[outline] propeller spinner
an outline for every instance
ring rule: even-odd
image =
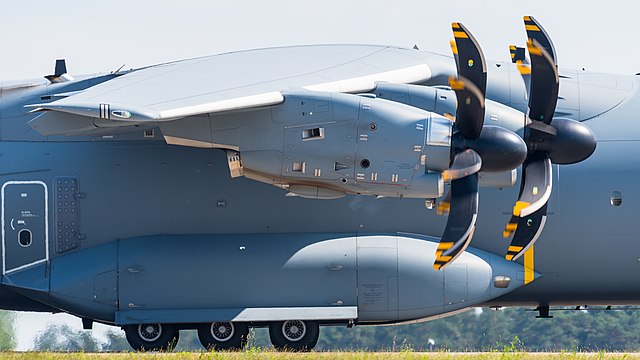
[[[527,46],[531,60],[531,69],[529,107],[528,117],[530,121],[525,128],[525,140],[529,154],[523,165],[520,193],[513,210],[513,214],[503,233],[504,238],[514,235],[506,255],[506,260],[516,260],[528,249],[532,246],[539,237],[546,221],[547,205],[552,189],[552,164],[571,164],[586,160],[596,149],[596,138],[589,128],[580,122],[568,119],[553,118],[557,102],[559,87],[559,77],[556,62],[556,53],[550,38],[542,27],[533,17],[525,16],[524,21],[528,37]]]

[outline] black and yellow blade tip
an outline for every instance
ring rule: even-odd
[[[450,202],[446,201],[441,201],[438,205],[437,209],[437,214],[440,215],[444,215],[449,213],[450,209]]]
[[[539,26],[534,19],[530,16],[524,16],[523,18],[525,25],[526,32],[527,31],[534,31],[539,32],[541,31]]]
[[[445,251],[451,248],[454,244],[453,242],[442,242],[438,244],[437,252],[440,252]]]
[[[512,216],[510,220],[506,226],[503,232],[503,237],[506,238],[512,236],[517,229],[518,222],[521,215],[522,210],[529,206],[531,203],[524,201],[517,201],[514,207],[512,212]]]
[[[469,36],[462,26],[458,22],[454,22],[452,23],[452,27],[453,33],[455,38],[469,38]]]
[[[517,229],[518,222],[518,218],[514,216],[513,215],[509,222],[505,227],[505,229],[503,232],[503,238],[507,238],[513,235]]]
[[[452,39],[451,41],[450,39],[450,44],[452,51],[452,52],[454,55],[458,55],[458,51],[456,41]]]
[[[541,25],[536,19],[531,16],[524,16],[524,23],[528,38],[537,40],[540,44],[546,51],[550,57],[555,64],[556,58],[556,54],[555,49],[551,40],[549,36]]]
[[[467,38],[469,37],[467,33],[463,31],[454,31],[454,37],[457,38]]]
[[[487,75],[486,61],[477,41],[468,29],[462,23],[453,23],[452,28],[458,54],[455,58],[457,70],[457,79],[450,80],[450,88],[456,92],[456,97],[458,104],[456,111],[457,128],[466,138],[475,139],[479,137],[483,125],[484,117],[484,101],[486,89]]]
[[[525,53],[525,48],[521,48],[514,45],[510,45],[509,48],[512,63],[516,64],[518,71],[523,75],[527,75],[531,74],[531,69],[527,61]]]
[[[451,89],[455,91],[458,90],[463,90],[465,89],[465,85],[464,81],[460,80],[453,76],[450,76],[449,79],[449,85]]]
[[[518,226],[505,256],[506,259],[513,262],[526,253],[527,249],[532,250],[535,243],[540,237],[543,228],[546,221],[546,214],[547,206],[546,204],[530,215],[518,219]]]
[[[515,217],[519,217],[521,216],[521,212],[522,210],[530,205],[530,203],[525,201],[517,201],[513,209],[513,216]]]
[[[445,256],[443,257],[437,258],[433,265],[433,268],[436,270],[440,270],[450,262],[451,258],[451,256]]]
[[[447,256],[443,255],[444,251],[445,251],[451,248],[454,244],[453,242],[445,242],[439,244],[436,253],[436,258],[433,267],[435,270],[439,270],[449,263],[452,259],[454,257],[450,256]]]
[[[523,247],[519,246],[515,246],[511,245],[513,246],[509,246],[507,253],[505,256],[505,259],[510,261],[523,250]]]

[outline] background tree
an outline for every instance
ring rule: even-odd
[[[125,337],[123,331],[118,331],[108,330],[105,334],[107,340],[100,345],[101,351],[116,352],[125,352],[132,351],[132,349]]]
[[[15,332],[15,313],[7,311],[0,311],[0,351],[5,351],[14,349],[16,345]]]
[[[553,319],[535,319],[536,312],[514,309],[495,311],[487,309],[475,309],[470,311],[443,319],[417,324],[393,326],[359,326],[349,329],[344,326],[323,327],[316,350],[388,350],[397,351],[405,349],[422,350],[478,351],[497,350],[556,351],[565,350],[592,351],[604,350],[611,351],[640,351],[640,312],[632,310],[614,311],[552,311]],[[105,341],[100,343],[92,336],[90,331],[74,330],[65,325],[51,325],[36,337],[35,349],[59,351],[131,351],[122,330],[107,332]],[[182,331],[176,351],[203,351],[195,330]],[[266,328],[251,329],[248,347],[267,349],[272,348]]]
[[[199,340],[198,335],[196,330],[184,330],[180,331],[180,335],[178,343],[176,345],[175,351],[200,351],[204,350]]]
[[[484,351],[491,350],[502,350],[514,347],[531,351],[549,351],[572,350],[595,351],[601,350],[616,351],[640,351],[640,312],[632,310],[586,311],[552,311],[553,319],[535,319],[537,313],[520,309],[507,309],[499,311],[484,309],[468,312],[442,319],[419,324],[377,327],[357,326],[352,329],[341,327],[326,327],[322,329],[317,350],[342,349],[399,350],[403,347],[418,350]],[[429,339],[433,339],[435,346],[430,346]]]
[[[89,331],[80,330],[76,331],[66,324],[59,325],[52,324],[36,335],[34,342],[34,350],[39,351],[48,351],[87,352],[96,352],[100,350],[98,342]]]

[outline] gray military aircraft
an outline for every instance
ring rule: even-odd
[[[638,231],[632,220],[638,212],[638,125],[632,122],[640,111],[639,78],[557,69],[555,48],[537,20],[526,16],[528,60],[524,48],[511,47],[512,62],[487,62],[472,34],[462,24],[452,24],[454,58],[419,50],[385,46],[349,45],[302,46],[235,52],[92,76],[70,76],[63,61],[58,61],[54,74],[36,81],[1,83],[0,96],[2,187],[2,267],[0,307],[4,309],[70,313],[81,318],[87,329],[95,322],[122,326],[133,349],[172,349],[181,329],[197,329],[203,347],[220,349],[242,349],[250,327],[268,327],[276,349],[308,350],[315,346],[321,325],[370,325],[414,322],[438,318],[476,306],[532,306],[548,318],[550,305],[634,305],[640,300]]]

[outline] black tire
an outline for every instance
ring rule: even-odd
[[[269,327],[270,338],[273,345],[278,351],[310,351],[316,346],[319,335],[319,326],[316,321],[300,320],[289,320],[285,321],[272,323]]]
[[[249,328],[246,323],[236,322],[215,322],[204,324],[198,327],[198,337],[203,347],[210,351],[213,350],[241,350],[246,346],[249,332]]]
[[[179,332],[172,324],[138,324],[136,325],[128,325],[124,327],[127,341],[134,350],[141,351],[164,351],[171,352],[179,340]]]

